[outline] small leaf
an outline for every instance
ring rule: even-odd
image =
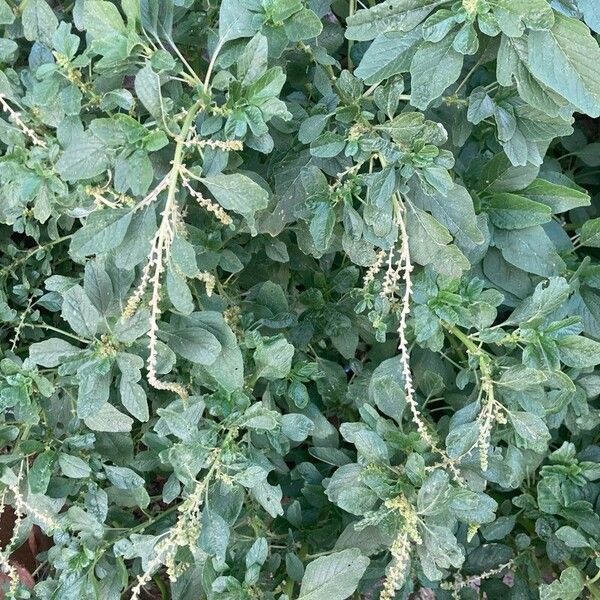
[[[146,64],[143,68],[139,70],[135,78],[135,90],[139,99],[151,115],[158,119],[162,118],[162,100],[159,76],[153,70],[150,64]]]
[[[596,248],[600,248],[600,218],[589,220],[583,224],[581,230],[581,241],[582,245]]]

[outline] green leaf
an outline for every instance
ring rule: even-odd
[[[585,588],[585,581],[584,577],[577,567],[571,566],[562,571],[560,578],[549,584],[540,584],[539,593],[540,600],[578,600]]]
[[[203,178],[202,181],[220,205],[227,210],[231,210],[244,216],[252,231],[254,226],[254,215],[256,211],[266,208],[269,197],[269,192],[245,175],[238,173],[233,174],[223,174],[213,175]]]
[[[531,72],[536,78],[571,102],[577,109],[594,117],[600,116],[600,74],[598,68],[600,61],[600,48],[587,27],[580,21],[555,13],[555,24],[550,31],[532,31],[529,36],[528,57]]]
[[[455,427],[451,428],[446,439],[446,446],[448,454],[451,458],[456,459],[463,456],[475,447],[480,434],[480,428],[477,422],[461,424]]]
[[[528,227],[530,228],[514,231],[498,230],[494,237],[496,245],[500,248],[506,261],[528,272],[544,277],[550,277],[558,274],[564,267],[564,263],[558,254],[554,245],[540,226]]]
[[[548,30],[554,25],[554,13],[550,5],[544,0],[495,0],[494,7],[494,15],[496,16],[500,29],[507,35],[513,37],[519,37],[524,34],[525,27],[534,30]]]
[[[282,416],[281,425],[281,430],[284,435],[293,441],[298,442],[304,441],[310,434],[314,428],[314,424],[313,421],[304,415],[296,413],[289,413]]]
[[[61,315],[69,324],[73,330],[80,335],[94,338],[101,320],[101,315],[93,305],[81,286],[77,285],[72,287],[63,294],[63,301]]]
[[[238,75],[238,79],[242,81],[242,86],[249,86],[257,80],[266,72],[268,64],[268,42],[266,37],[258,32],[246,45],[244,51],[237,62]]]
[[[536,179],[526,188],[521,191],[520,195],[549,206],[553,214],[557,214],[569,211],[579,207],[590,205],[590,196],[583,190],[554,183],[541,179]]]
[[[91,473],[91,469],[89,465],[79,457],[63,453],[59,453],[58,458],[58,463],[62,472],[66,477],[73,478],[87,478]]]
[[[411,65],[411,104],[422,110],[427,109],[432,102],[441,96],[446,89],[458,79],[462,70],[463,62],[463,55],[456,51],[453,46],[453,36],[448,36],[443,40],[437,43],[426,42],[419,47],[414,56]]]
[[[411,255],[414,262],[425,266],[431,264],[438,272],[458,277],[462,270],[469,268],[468,260],[464,256],[455,246],[447,246],[453,240],[447,229],[429,214],[417,208],[408,211],[407,225]]]
[[[326,598],[330,600],[344,600],[352,595],[355,591],[361,578],[370,562],[368,558],[362,556],[358,549],[349,549],[312,560],[306,567],[299,594],[298,600],[322,600]]]
[[[132,489],[145,485],[145,480],[131,469],[126,467],[106,465],[104,465],[104,471],[108,480],[109,480],[111,484],[120,489]]]
[[[381,34],[375,38],[363,56],[359,65],[355,70],[354,74],[364,80],[367,85],[377,84],[392,76],[409,71],[412,60],[418,45],[422,38],[420,29],[416,29],[407,33],[394,31]]]
[[[510,193],[495,194],[486,200],[486,211],[489,216],[492,223],[499,228],[508,230],[521,229],[543,224],[549,222],[552,214],[550,208],[544,204],[531,200],[519,195]]]
[[[109,162],[106,146],[104,142],[89,132],[86,132],[81,135],[75,137],[67,147],[58,161],[55,166],[58,173],[61,177],[68,181],[75,181],[89,179],[97,176],[101,174],[108,168]]]
[[[182,357],[192,362],[203,365],[210,365],[215,362],[221,351],[222,347],[217,338],[208,330],[196,324],[193,320],[186,317],[181,317],[176,320],[174,325],[172,321],[169,325],[164,324],[159,331],[159,337],[168,344],[169,347]]]
[[[327,201],[325,202],[319,202],[315,205],[313,215],[309,225],[309,230],[314,245],[315,253],[319,255],[323,254],[328,250],[333,233],[335,222],[335,214],[334,209],[331,203]]]
[[[186,282],[184,277],[179,276],[173,269],[168,269],[166,277],[166,286],[169,298],[176,311],[188,315],[194,311],[194,303],[192,294]]]
[[[15,19],[15,15],[6,1],[7,0],[0,0],[0,25],[8,25],[13,23]]]
[[[86,31],[95,39],[113,38],[127,35],[127,29],[117,7],[113,3],[103,0],[86,0],[83,6],[83,21]]]
[[[510,420],[517,434],[521,439],[526,448],[530,448],[538,452],[544,452],[551,437],[547,426],[541,418],[534,414],[520,411],[510,411],[509,416]]]
[[[449,528],[442,525],[432,523],[428,523],[424,528],[423,543],[418,549],[420,560],[425,576],[432,579],[439,579],[444,575],[439,569],[460,568],[464,560],[464,555],[461,547],[458,543],[455,536]]]
[[[254,352],[254,358],[257,376],[271,380],[285,378],[289,374],[294,354],[294,348],[282,335],[267,339],[263,339]]]
[[[573,335],[568,335],[557,340],[558,347],[561,361],[567,366],[577,368],[586,368],[595,366],[600,364],[600,342],[581,336]]]
[[[222,0],[220,4],[219,19],[219,36],[221,43],[245,37],[252,37],[256,31],[253,25],[253,15],[240,0]]]
[[[577,2],[578,8],[582,11],[585,22],[589,27],[597,33],[600,31],[600,8],[594,0],[578,0]]]
[[[599,248],[600,246],[600,218],[589,220],[584,223],[581,229],[580,237],[582,245],[590,247]]]
[[[37,494],[45,494],[50,481],[54,468],[57,459],[57,455],[56,451],[46,450],[36,457],[30,469],[28,477],[28,482],[32,493]]]
[[[406,407],[405,386],[401,365],[399,357],[393,357],[382,362],[377,366],[371,377],[368,388],[369,400],[375,404],[384,414],[395,419],[397,423],[401,423],[403,413]]]
[[[85,424],[93,431],[117,433],[120,432],[128,432],[132,430],[133,421],[130,417],[119,411],[108,402],[103,404],[99,410],[84,419]]]
[[[322,134],[315,140],[311,144],[311,155],[321,158],[331,158],[335,157],[342,152],[346,144],[346,140],[341,136],[333,132],[326,132]]]
[[[435,470],[426,479],[420,489],[417,498],[417,510],[420,515],[433,515],[441,513],[446,509],[445,505],[447,497],[450,491],[449,480],[448,474],[441,470]]]
[[[298,140],[304,144],[309,144],[319,137],[331,117],[331,114],[317,114],[309,117],[303,120],[298,131]]]
[[[66,341],[58,338],[50,338],[40,342],[34,343],[29,346],[29,358],[36,364],[48,368],[56,367],[70,357],[79,353],[80,349]]]
[[[52,37],[58,26],[58,20],[53,11],[45,0],[28,0],[23,3],[22,21],[23,33],[26,39],[30,41],[38,41],[52,49]]]
[[[571,292],[570,286],[564,278],[552,277],[547,283],[543,282],[537,285],[532,295],[519,304],[505,323],[522,325],[543,319],[562,306],[567,300]]]
[[[74,255],[83,257],[107,252],[119,246],[124,240],[133,216],[131,211],[124,209],[100,210],[91,213],[87,218],[83,227],[75,232],[71,241],[70,250]]]
[[[146,64],[143,68],[138,71],[135,78],[135,90],[138,98],[151,115],[157,119],[161,119],[163,114],[161,89],[159,76],[153,70],[150,64]]]
[[[555,533],[556,536],[568,546],[571,548],[585,548],[590,546],[586,539],[584,535],[577,530],[569,526],[563,526],[558,529]]]
[[[130,414],[141,422],[145,422],[149,420],[149,413],[148,404],[145,391],[139,384],[129,379],[122,377],[119,385],[120,399],[123,405]]]
[[[503,372],[497,384],[503,386],[512,390],[523,391],[542,384],[548,380],[546,374],[542,371],[526,367],[521,365],[510,368]]]
[[[368,9],[362,9],[347,18],[347,26],[345,34],[347,39],[363,41],[374,39],[377,35],[391,31],[410,31],[422,22],[434,8],[445,2],[441,0],[387,0]]]
[[[283,509],[281,505],[281,501],[283,496],[280,485],[274,486],[270,484],[265,480],[263,480],[250,488],[253,496],[268,513],[274,518],[283,514]]]
[[[507,156],[503,153],[497,154],[483,166],[479,173],[478,189],[482,192],[496,193],[520,191],[530,185],[536,178],[539,172],[539,168],[533,165],[519,166],[513,166]]]
[[[484,237],[478,225],[472,198],[466,188],[459,185],[455,185],[445,196],[435,190],[431,195],[426,194],[420,190],[416,190],[414,201],[419,207],[429,212],[454,235],[460,233],[465,236],[475,244],[480,244],[484,242]]]
[[[229,392],[243,388],[244,382],[244,366],[242,354],[235,335],[220,313],[209,311],[201,311],[203,312],[191,314],[189,318],[191,323],[196,324],[212,334],[221,345],[220,353],[213,363],[202,367],[207,377]]]
[[[230,531],[227,523],[219,513],[214,510],[206,509],[202,512],[201,519],[200,535],[198,541],[199,548],[210,556],[214,556],[220,562],[224,562],[226,552],[229,541]]]
[[[317,15],[313,11],[308,8],[303,8],[295,13],[288,19],[284,23],[284,28],[286,35],[291,42],[297,42],[314,38],[320,35],[323,28],[321,21]]]
[[[78,391],[77,404],[77,417],[84,419],[96,414],[99,409],[108,402],[110,393],[110,388],[112,380],[110,369],[106,369],[106,365],[98,361],[94,361],[87,364],[78,371],[80,383]]]

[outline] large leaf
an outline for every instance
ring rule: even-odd
[[[23,33],[28,41],[38,41],[52,48],[52,36],[58,25],[58,20],[53,11],[45,0],[28,0],[23,3],[22,21]]]
[[[501,249],[503,257],[510,263],[528,272],[545,277],[557,276],[564,267],[564,263],[558,254],[554,245],[541,226],[536,226],[514,231],[498,230],[494,237],[496,245]]]
[[[240,173],[213,175],[203,178],[202,182],[210,191],[220,205],[227,210],[233,211],[244,216],[248,222],[250,227],[254,228],[254,215],[256,211],[266,208],[269,197],[269,192],[247,176]]]
[[[75,232],[71,241],[70,251],[77,256],[87,256],[107,252],[119,246],[124,239],[133,216],[131,210],[121,209],[115,210],[101,210],[93,212],[87,219],[83,227]]]
[[[103,173],[107,168],[109,164],[109,159],[106,146],[103,141],[89,132],[85,132],[83,135],[75,137],[67,147],[55,166],[59,174],[67,181],[74,181],[93,178]]]
[[[409,71],[412,59],[422,37],[421,30],[417,28],[408,33],[395,31],[379,34],[371,44],[363,56],[359,65],[354,72],[356,76],[361,78],[369,85],[378,83],[394,75]]]
[[[537,179],[526,188],[520,192],[520,195],[547,205],[554,214],[568,211],[580,207],[590,205],[590,196],[583,190],[555,183],[541,179]]]
[[[330,600],[344,600],[352,595],[356,589],[361,578],[370,562],[368,558],[362,556],[358,549],[349,549],[315,559],[307,565],[299,593],[298,600],[322,600],[326,598]]]
[[[586,26],[579,21],[556,13],[555,25],[548,31],[531,31],[529,38],[528,58],[532,74],[543,83],[560,94],[581,111],[595,117],[600,116],[600,48]]]
[[[494,225],[502,229],[523,229],[529,227],[546,223],[551,220],[551,211],[549,207],[542,203],[531,200],[519,195],[510,193],[502,193],[491,196],[486,202],[487,206],[486,211]]]
[[[213,364],[220,354],[222,347],[217,338],[209,331],[188,317],[179,317],[169,324],[164,324],[159,332],[160,338],[164,340],[169,346],[173,350],[182,357],[194,363],[205,365],[209,365]]]
[[[448,87],[457,80],[461,72],[463,64],[463,56],[453,48],[454,36],[448,36],[438,43],[426,42],[420,46],[413,58],[410,69],[411,75],[411,104],[422,110],[426,109],[435,99],[439,98]]]
[[[377,35],[390,31],[410,31],[423,21],[434,8],[444,3],[443,0],[387,0],[368,9],[361,9],[347,19],[347,28],[345,34],[348,39],[361,41],[374,39]]]

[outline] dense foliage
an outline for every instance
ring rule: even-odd
[[[600,181],[600,144],[594,143],[600,114],[600,4],[595,0],[333,0],[49,0],[0,0],[0,407],[0,500],[15,511],[14,534],[0,554],[6,597],[52,599],[296,600],[399,599],[429,589],[440,599],[461,598],[571,600],[600,597],[600,319]],[[34,530],[48,537],[31,590],[10,555]]]

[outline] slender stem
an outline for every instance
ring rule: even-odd
[[[26,261],[33,256],[39,252],[51,247],[71,238],[74,234],[70,234],[65,236],[49,242],[36,248],[31,250],[24,256],[16,260],[9,265],[0,269],[0,276],[4,275],[11,272],[16,267]]]
[[[351,53],[353,45],[353,41],[348,39],[347,62],[347,67],[349,72],[352,73],[353,69],[353,62],[351,57]],[[356,10],[356,0],[349,0],[349,13],[348,18],[352,17]]]
[[[93,340],[87,339],[68,332],[53,326],[45,324],[37,323],[24,323],[23,327],[39,328],[49,330],[58,333],[76,340],[82,343],[89,344],[93,342]]]
[[[483,53],[480,57],[469,71],[465,76],[455,91],[455,94],[459,94],[458,93],[466,83],[475,71],[480,65],[483,60],[484,56],[484,54]]]
[[[204,90],[207,94],[209,91],[209,86],[210,80],[215,63],[221,50],[224,42],[222,38],[218,43],[211,57],[206,74],[204,82]]]
[[[187,137],[199,110],[204,104],[204,100],[198,100],[188,110],[179,135],[177,141],[172,164],[172,168],[169,175],[169,181],[167,199],[165,209],[165,214],[168,214],[174,204],[178,180],[183,160],[183,155]]]
[[[372,85],[363,93],[362,97],[365,98],[369,96],[378,88],[380,84],[378,83]]]
[[[153,580],[155,584],[158,588],[160,592],[161,596],[161,600],[168,600],[169,596],[168,589],[164,582],[157,573],[153,576]]]

